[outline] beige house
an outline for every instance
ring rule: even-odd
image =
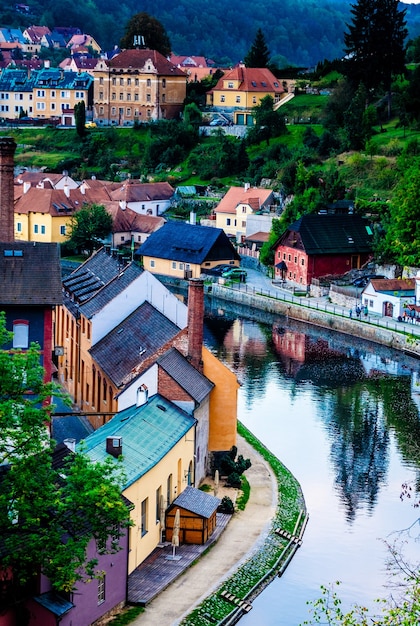
[[[147,122],[162,119],[177,119],[182,109],[186,93],[186,87],[187,79],[185,73],[174,65],[157,51],[146,49],[124,50],[110,60],[100,59],[93,72],[95,77],[94,90],[94,120],[101,125],[131,125],[135,122]]]
[[[248,68],[241,64],[223,75],[216,85],[207,95],[207,105],[217,110],[232,114],[234,123],[241,125],[252,125],[254,122],[251,109],[260,104],[262,99],[268,95],[272,97],[275,105],[279,103],[285,94],[285,90],[281,83],[268,68]]]
[[[263,188],[251,187],[248,183],[243,187],[231,187],[214,210],[216,217],[216,227],[224,230],[226,234],[236,238],[237,242],[242,242],[249,233],[247,230],[247,221],[250,216],[263,213],[270,213],[271,208],[274,204],[273,190]]]

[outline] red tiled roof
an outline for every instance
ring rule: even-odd
[[[112,68],[119,68],[126,69],[130,68],[135,69],[143,69],[146,63],[150,60],[156,69],[158,74],[165,75],[185,76],[184,72],[178,68],[160,53],[156,50],[144,49],[131,49],[129,50],[125,50],[114,56],[107,64]]]
[[[242,65],[240,65],[226,72],[214,88],[215,92],[224,89],[224,85],[226,80],[241,81],[237,91],[254,92],[263,92],[280,94],[284,93],[284,89],[279,81],[269,69],[265,68],[248,68]]]
[[[123,200],[127,202],[145,202],[153,200],[169,200],[174,194],[174,190],[169,183],[165,182],[155,183],[137,183],[130,181],[122,184],[120,183],[117,188],[113,188],[110,194],[112,200]]]
[[[269,189],[250,187],[246,189],[243,187],[231,187],[222,199],[219,204],[215,209],[216,213],[236,213],[236,207],[240,204],[247,204],[251,207],[253,211],[259,210],[264,205],[269,204],[271,196],[273,192]]]

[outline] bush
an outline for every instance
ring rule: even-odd
[[[232,500],[228,496],[224,496],[221,501],[221,503],[218,508],[218,512],[229,514],[233,514],[234,512],[234,506]]]
[[[233,472],[228,476],[227,481],[227,485],[230,487],[240,488],[241,486],[241,478],[240,476],[237,472]]]

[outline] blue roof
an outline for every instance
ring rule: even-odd
[[[33,599],[45,608],[58,617],[62,616],[75,606],[73,603],[68,601],[59,595],[52,591],[49,591],[39,596],[35,596]]]
[[[110,421],[87,437],[84,443],[86,452],[91,460],[103,462],[107,458],[113,458],[106,450],[106,438],[115,436],[122,437],[122,463],[126,476],[126,488],[148,472],[176,445],[195,424],[196,420],[181,409],[158,394],[150,398],[148,402],[140,406],[132,406],[119,413]]]

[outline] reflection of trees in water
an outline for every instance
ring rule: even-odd
[[[377,390],[378,394],[383,398],[384,410],[384,414],[388,427],[393,429],[399,450],[404,460],[418,467],[416,478],[416,492],[420,493],[420,419],[418,409],[411,396],[411,378],[404,378],[400,377],[392,381],[382,380],[378,381]]]
[[[335,471],[335,483],[346,512],[347,521],[354,521],[358,509],[365,505],[368,511],[372,511],[376,502],[380,487],[384,484],[389,462],[389,434],[383,415],[382,402],[370,393],[366,384],[360,384],[350,387],[337,389],[333,392],[325,390],[325,420],[331,444],[331,461]]]

